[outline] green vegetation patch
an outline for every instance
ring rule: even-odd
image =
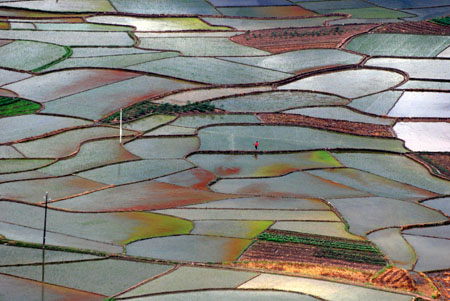
[[[431,21],[435,23],[440,25],[449,26],[450,24],[450,16],[446,16],[448,17],[438,18],[432,19]]]
[[[30,114],[34,113],[40,109],[41,105],[37,103],[19,98],[4,97],[0,96],[0,117],[14,116],[17,115]]]
[[[214,111],[215,107],[213,105],[206,103],[191,103],[189,102],[185,105],[170,104],[168,103],[160,104],[156,104],[148,100],[133,105],[124,109],[122,117],[125,122],[134,120],[138,118],[151,115],[164,114],[170,114],[193,113],[201,113]],[[107,123],[118,123],[120,116],[120,112],[117,112],[105,118],[103,121]]]

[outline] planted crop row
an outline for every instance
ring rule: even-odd
[[[447,16],[447,17],[432,19],[432,22],[442,25],[448,26],[449,24],[450,26],[450,16]]]
[[[364,254],[352,252],[346,252],[341,250],[327,249],[322,249],[313,255],[319,257],[327,258],[338,259],[349,261],[362,263],[366,263],[378,265],[385,265],[386,263],[385,259],[381,255],[375,254],[373,255],[365,253]]]
[[[297,30],[288,30],[286,29],[282,32],[276,31],[272,31],[271,34],[265,37],[285,39],[299,37],[309,36],[313,37],[316,36],[341,35],[345,31],[338,26],[337,27],[333,27],[325,29],[321,29],[316,31],[314,30],[309,31],[297,32]],[[249,31],[247,31],[245,35],[246,40],[255,39],[260,38],[261,40],[264,36],[260,33],[256,34]]]
[[[130,121],[144,116],[156,114],[176,114],[192,112],[209,112],[214,110],[216,108],[212,105],[207,103],[189,103],[189,101],[186,105],[168,104],[170,103],[158,104],[153,103],[150,101],[144,101],[129,107],[123,110],[123,121]],[[105,122],[117,122],[119,118],[119,112],[117,112],[104,119]]]
[[[258,239],[263,240],[276,242],[287,243],[300,243],[304,244],[313,245],[326,248],[334,248],[376,253],[374,254],[381,254],[381,252],[372,246],[368,244],[341,241],[337,241],[321,239],[312,237],[305,237],[285,235],[265,232],[266,233],[261,233],[258,237]]]
[[[36,112],[41,108],[40,104],[18,98],[4,97],[0,97],[0,117],[11,116],[25,114],[30,114]]]

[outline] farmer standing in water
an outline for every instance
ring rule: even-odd
[[[258,141],[255,141],[254,146],[256,151],[258,149],[258,145],[259,145]]]

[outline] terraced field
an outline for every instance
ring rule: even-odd
[[[450,1],[311,0],[58,0],[0,0],[0,300],[449,300],[450,260],[450,58]]]

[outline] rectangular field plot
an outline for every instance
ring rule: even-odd
[[[234,112],[275,112],[298,107],[309,106],[346,105],[348,101],[340,97],[316,93],[293,91],[274,91],[272,92],[259,93],[244,95],[232,96],[212,101],[211,104],[219,108]]]
[[[194,221],[194,228],[191,234],[205,235],[210,236],[230,237],[239,238],[245,238],[249,239],[253,238],[263,231],[267,229],[274,222],[270,221]]]
[[[249,210],[227,209],[167,209],[165,210],[153,211],[160,214],[165,214],[175,216],[186,219],[193,220],[254,220],[259,221],[264,220],[269,221],[267,220],[308,221],[312,220],[321,221],[340,221],[338,217],[331,211],[296,211],[274,210]]]
[[[3,198],[19,200],[35,203],[42,202],[46,192],[49,192],[50,198],[54,200],[61,198],[72,196],[97,190],[106,187],[106,185],[74,176],[65,177],[40,180],[33,180],[13,182],[0,184],[1,196]]]
[[[392,227],[405,225],[429,223],[437,223],[446,220],[445,216],[435,211],[414,203],[392,199],[376,197],[367,197],[365,198],[359,198],[337,199],[329,200],[343,216],[348,222],[350,226],[350,232],[359,235],[364,236],[368,232],[372,230],[388,227]]]
[[[430,59],[416,59],[394,58],[372,58],[367,61],[366,65],[371,66],[392,68],[399,69],[409,74],[410,78],[417,79],[439,79],[450,80],[450,60]]]
[[[372,196],[372,194],[354,189],[344,185],[333,182],[302,172],[295,172],[281,177],[271,178],[247,179],[224,179],[217,182],[211,186],[212,191],[233,193],[246,195],[295,197],[304,198],[322,198],[326,199],[335,198],[362,197]]]
[[[378,115],[387,115],[390,110],[394,105],[399,98],[401,97],[402,93],[401,91],[388,91],[379,93],[352,100],[352,101],[348,106],[367,113]]]
[[[61,58],[65,55],[67,50],[64,47],[56,45],[29,41],[16,41],[0,48],[0,66],[21,70],[31,71],[31,70],[40,68]]]
[[[212,58],[177,57],[156,61],[141,64],[130,67],[127,69],[140,71],[151,72],[168,76],[205,83],[218,84],[232,84],[255,83],[261,83],[281,80],[292,76],[291,74],[274,71],[225,61]]]
[[[450,93],[424,92],[410,92],[408,91],[403,94],[395,105],[391,110],[388,115],[394,117],[431,117],[450,118],[450,110],[448,110],[450,102]]]
[[[0,138],[0,143],[23,140],[23,139],[41,135],[66,128],[68,128],[90,124],[90,122],[82,120],[70,118],[39,115],[24,115],[20,116],[16,116],[0,119],[0,128],[10,130],[3,132]]]
[[[198,30],[222,30],[227,31],[231,29],[227,27],[210,25],[198,18],[188,17],[177,17],[157,18],[139,17],[117,16],[96,16],[87,18],[87,21],[94,23],[98,23],[122,25],[135,27],[137,32],[143,32],[147,31],[156,32],[163,32],[167,31],[171,32],[175,31]]]
[[[358,169],[399,182],[404,183],[441,194],[450,194],[450,189],[449,182],[447,181],[431,175],[426,168],[412,160],[402,156],[390,154],[360,153],[333,153],[334,156],[343,164],[348,167]]]
[[[298,6],[274,6],[252,7],[245,7],[223,7],[217,8],[224,16],[247,17],[263,18],[288,17],[297,17],[312,16],[316,16],[317,14],[313,12]]]
[[[308,221],[299,221],[301,222],[293,221],[278,221],[269,228],[272,230],[280,230],[311,234],[316,235],[320,235],[336,237],[355,240],[362,240],[362,238],[358,236],[353,235],[346,231],[344,223],[336,222],[330,222]]]
[[[414,250],[406,241],[402,236],[400,232],[400,228],[391,228],[377,231],[372,233],[367,236],[368,239],[373,242],[381,249],[383,253],[387,255],[392,262],[397,266],[401,268],[411,270],[416,261],[416,256]]]
[[[194,84],[182,81],[178,81],[155,76],[142,76],[131,79],[105,86],[55,100],[46,104],[46,107],[43,112],[68,115],[98,120],[110,113],[119,109],[124,106],[144,100],[157,95],[180,89],[195,87]]]
[[[120,298],[151,294],[174,291],[192,290],[214,288],[233,288],[256,276],[258,273],[235,271],[220,269],[205,268],[182,266],[171,273],[140,286],[120,296]]]
[[[228,150],[253,151],[253,141],[259,141],[259,150],[264,151],[272,151],[289,150],[291,151],[302,150],[344,148],[349,149],[368,149],[387,150],[397,152],[405,152],[401,140],[389,139],[371,138],[352,135],[342,134],[314,129],[298,127],[280,126],[250,126],[219,126],[200,129],[198,135],[201,141],[200,150]]]
[[[446,36],[419,35],[407,34],[378,34],[368,34],[359,36],[353,39],[346,47],[347,49],[366,54],[384,56],[412,56],[433,57],[437,55],[450,44],[450,37]]]
[[[135,256],[140,256],[160,259],[181,261],[188,262],[219,262],[234,261],[240,254],[251,242],[251,240],[234,238],[217,237],[194,235],[183,235],[176,236],[143,240],[131,244],[127,246],[127,254]],[[183,248],[178,247],[183,245]]]
[[[311,50],[301,50],[267,56],[255,57],[239,57],[235,58],[231,57],[224,57],[223,59],[244,64],[286,72],[295,73],[305,69],[313,68],[331,65],[341,65],[356,64],[361,60],[361,56],[333,49],[317,49]]]
[[[187,158],[196,165],[217,175],[223,178],[230,177],[261,177],[280,176],[298,170],[313,168],[338,167],[343,166],[327,152],[323,151],[318,151],[314,152],[306,152],[290,154],[269,154],[258,156],[256,160],[253,155],[194,155]]]
[[[363,191],[366,191],[375,195],[390,198],[411,201],[416,201],[436,196],[436,194],[430,192],[419,188],[394,181],[388,179],[355,169],[345,168],[339,169],[327,169],[308,171],[306,172],[329,180],[338,183]]]
[[[151,5],[149,5],[147,0],[111,0],[112,5],[120,12],[137,14],[176,15],[216,15],[220,14],[214,9],[214,7],[204,0],[174,0],[170,1],[162,0],[153,0]]]
[[[78,32],[74,35],[73,31],[45,31],[23,30],[0,30],[0,39],[8,39],[25,40],[43,42],[69,46],[133,46],[135,41],[125,32]]]
[[[96,211],[129,210],[151,210],[169,208],[214,201],[218,200],[227,199],[234,196],[227,194],[213,193],[209,191],[199,190],[179,186],[155,181],[148,181],[146,182],[138,183],[120,186],[77,197],[54,203],[52,205],[59,208],[63,208],[80,211]],[[133,194],[129,195],[129,191],[133,191]]]
[[[413,270],[421,272],[426,271],[449,269],[450,265],[450,258],[448,255],[448,251],[450,247],[450,240],[419,236],[408,235],[404,235],[405,239],[410,243],[416,252],[418,256],[418,260]]]
[[[139,262],[114,260],[110,259],[108,260],[92,261],[62,264],[54,264],[46,266],[45,273],[45,281],[49,283],[82,290],[105,295],[112,295],[120,292],[135,284],[172,269],[171,265],[152,264]],[[22,266],[20,267],[8,267],[0,268],[0,272],[40,281],[41,279],[41,266]],[[124,274],[128,275],[124,280]],[[98,279],[104,279],[104,281],[98,281]]]

